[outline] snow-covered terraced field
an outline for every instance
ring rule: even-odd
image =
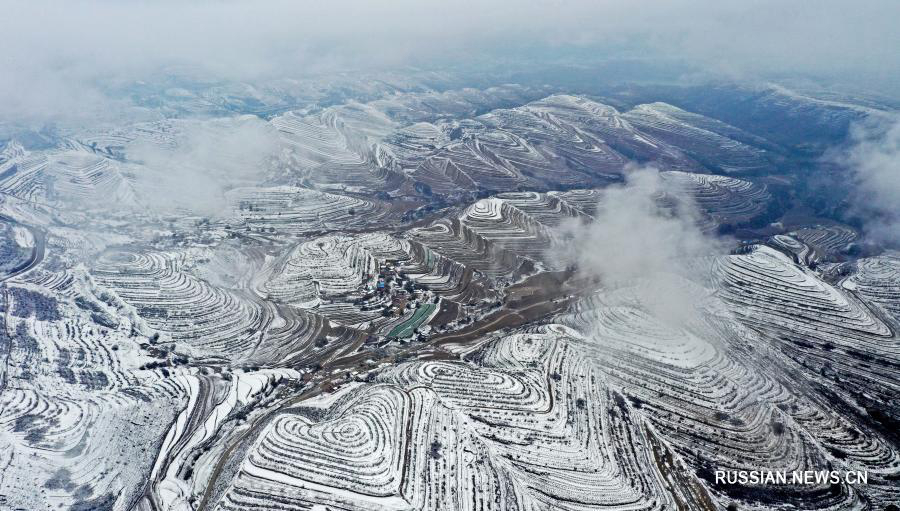
[[[285,303],[292,303],[308,307],[318,305],[325,297],[346,295],[358,290],[375,270],[375,261],[371,254],[349,237],[339,237],[331,236],[311,240],[298,245],[289,255],[282,267],[278,269],[271,280],[265,284],[264,289],[268,296]]]
[[[375,227],[389,220],[389,210],[381,203],[345,195],[316,191],[305,188],[286,186],[265,188],[240,188],[229,191],[227,197],[230,202],[236,227],[244,225],[254,231],[274,231],[284,234],[297,235],[320,231],[354,228]]]
[[[680,149],[643,132],[635,126],[621,113],[613,107],[578,96],[564,95],[555,95],[527,105],[527,108],[542,117],[578,135],[578,140],[583,139],[597,141],[610,148],[599,152],[614,152],[619,157],[607,156],[606,159],[611,162],[618,160],[620,167],[631,160],[647,162],[652,160],[664,168],[675,170],[688,170],[697,168],[697,164],[686,157]],[[597,148],[593,147],[595,141],[591,146],[591,152],[597,152]]]
[[[900,258],[895,252],[885,255],[863,259],[857,262],[857,271],[842,283],[842,287],[864,297],[867,301],[877,304],[881,307],[896,320],[900,322]]]
[[[144,425],[169,422],[183,402],[185,391],[175,380],[164,379],[159,371],[145,370],[140,365],[155,360],[143,353],[130,339],[127,326],[108,327],[98,324],[88,313],[68,300],[57,300],[38,287],[17,285],[4,288],[0,297],[2,308],[3,367],[0,372],[0,440],[4,446],[2,457],[5,469],[2,481],[3,506],[25,509],[46,509],[78,505],[108,507],[121,497],[124,502],[134,499],[152,463],[152,447],[161,440],[161,431]],[[98,300],[89,294],[81,294],[79,300]]]
[[[711,121],[664,103],[655,103],[644,105],[639,105],[622,116],[639,130],[678,148],[703,165],[728,173],[761,171],[769,168],[770,164],[766,158],[765,151],[707,129]]]
[[[664,169],[691,170],[713,170],[733,173],[766,171],[771,167],[764,150],[729,137],[750,138],[737,129],[665,104],[641,105],[623,115],[612,107],[574,96],[555,95],[512,109],[499,109],[465,122],[439,124],[419,123],[393,133],[384,140],[393,162],[405,170],[411,179],[428,185],[434,192],[447,194],[458,188],[471,189],[506,190],[524,188],[582,187],[611,179],[631,160],[650,162]]]
[[[481,236],[460,219],[447,219],[438,221],[428,227],[417,228],[410,230],[407,234],[411,240],[420,243],[449,258],[490,277],[502,277],[511,275],[518,271],[521,264],[519,257],[515,254],[503,249],[489,240]]]
[[[376,383],[352,389],[320,412],[275,417],[247,453],[218,506],[222,509],[265,509],[274,500],[286,509],[305,509],[316,505],[355,509],[508,509],[515,508],[600,509],[621,506],[674,504],[675,500],[664,492],[665,479],[652,468],[655,462],[649,451],[639,446],[651,440],[653,433],[633,420],[635,416],[619,395],[605,390],[602,377],[566,344],[564,330],[545,330],[505,337],[486,346],[472,358],[478,362],[418,362],[398,365],[383,373]]]
[[[5,195],[15,197],[30,202],[39,201],[44,198],[47,192],[47,185],[42,176],[42,172],[49,164],[47,155],[41,154],[33,154],[17,143],[11,141],[4,149],[0,158],[0,190]]]
[[[758,185],[749,181],[718,175],[696,174],[673,171],[660,173],[660,177],[669,184],[674,192],[690,197],[701,212],[706,214],[713,225],[746,223],[765,212],[772,198],[764,185]]]
[[[796,237],[806,243],[822,256],[826,257],[846,252],[850,245],[857,239],[858,235],[854,230],[846,226],[838,225],[830,225],[826,226],[820,226],[808,227],[800,229],[795,233]]]
[[[868,408],[896,393],[898,342],[886,324],[853,297],[825,283],[778,252],[762,246],[747,254],[722,257],[712,263],[713,274],[724,281],[718,296],[701,287],[692,292],[696,304],[706,311],[677,326],[660,321],[644,305],[642,285],[653,287],[652,282],[600,293],[577,305],[562,321],[585,336],[577,342],[616,389],[623,393],[637,414],[647,419],[685,463],[692,466],[712,497],[727,503],[733,499],[749,499],[762,508],[786,501],[809,500],[818,508],[858,506],[870,499],[887,503],[898,497],[892,478],[900,466],[900,452],[881,420],[847,410],[851,403]],[[785,487],[773,492],[762,486],[739,487],[717,484],[709,467],[728,470],[812,470],[831,464],[840,470],[864,470],[877,475],[866,485],[829,492],[827,485]]]
[[[40,148],[5,140],[0,159],[0,509],[149,511],[230,510],[471,510],[804,509],[881,509],[900,500],[900,413],[895,402],[900,388],[900,260],[894,251],[877,252],[862,231],[814,214],[790,187],[799,183],[784,145],[713,117],[641,94],[576,96],[550,87],[451,88],[435,73],[422,81],[396,77],[331,89],[295,82],[310,97],[217,85],[201,90],[172,87],[170,109],[148,122],[69,133]],[[614,275],[562,257],[560,244],[579,244],[581,228],[609,218],[614,191],[631,190],[633,165],[657,168],[659,184],[643,213],[686,223],[700,242],[725,248],[676,254],[657,240],[642,239],[645,254],[603,234],[607,258],[621,257]],[[720,484],[715,470],[814,470],[867,471],[869,482],[778,486]],[[817,119],[818,103],[761,93],[801,119]]]
[[[246,354],[256,346],[269,319],[268,307],[247,294],[219,288],[192,276],[183,270],[183,261],[175,254],[114,253],[101,260],[92,273],[99,284],[112,290],[128,304],[136,309],[137,314],[154,330],[166,335],[176,342],[181,342],[224,356]]]
[[[385,135],[391,125],[391,121],[381,113],[370,108],[351,111],[356,115],[348,119],[345,109],[328,111],[317,117],[301,117],[291,111],[270,121],[280,133],[290,155],[292,166],[317,185],[330,190],[390,189],[399,184],[401,178],[392,171],[375,165],[374,142]]]
[[[119,202],[129,204],[135,201],[135,193],[129,182],[124,178],[117,162],[86,152],[71,151],[59,155],[51,162],[49,168],[44,171],[53,176],[48,185],[49,196],[56,201],[70,201],[87,208],[92,203],[104,201]]]
[[[458,219],[441,220],[427,227],[413,229],[407,232],[407,236],[437,252],[491,277],[511,277],[519,271],[524,257],[554,267],[561,263],[553,257],[554,229],[567,222],[591,220],[601,200],[601,190],[589,189],[563,192],[508,192],[478,201],[465,209]],[[763,213],[770,198],[765,188],[744,180],[729,177],[669,171],[659,174],[673,194],[690,199],[697,207],[702,217],[704,230],[714,231],[718,225],[744,223]],[[662,195],[659,202],[666,203],[668,198]]]

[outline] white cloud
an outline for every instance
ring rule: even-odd
[[[850,137],[851,146],[838,156],[849,166],[855,179],[857,188],[855,203],[856,212],[864,219],[867,234],[876,242],[900,243],[900,117],[893,115],[889,116],[870,117],[866,122],[852,126]]]
[[[698,213],[691,199],[667,188],[655,168],[631,168],[626,175],[627,180],[624,185],[610,187],[603,190],[598,210],[592,222],[570,222],[562,226],[563,240],[556,248],[567,262],[574,262],[582,275],[598,278],[601,286],[608,291],[625,287],[633,288],[631,294],[639,304],[659,320],[673,325],[683,325],[697,316],[695,288],[688,281],[693,278],[697,260],[709,255],[725,253],[725,246],[721,240],[705,235],[697,225]]]
[[[176,137],[174,146],[160,145],[150,142],[135,143],[126,148],[126,156],[133,164],[135,183],[142,203],[159,213],[187,212],[195,215],[214,216],[224,213],[228,205],[224,193],[233,187],[258,185],[264,180],[271,162],[279,157],[279,135],[272,126],[256,117],[245,116],[240,118],[178,123],[182,132]]]

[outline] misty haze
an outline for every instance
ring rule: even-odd
[[[703,0],[524,2],[338,1],[324,5],[284,1],[0,1],[4,15],[0,89],[0,511],[489,510],[900,510],[900,41],[900,3],[885,1],[714,2]]]

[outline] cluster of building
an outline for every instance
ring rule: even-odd
[[[402,272],[400,264],[396,261],[388,260],[379,265],[377,275],[369,275],[369,282],[374,281],[374,291],[376,295],[390,302],[384,310],[384,316],[402,315],[409,308],[425,302],[431,298],[431,292],[421,285],[415,283]]]

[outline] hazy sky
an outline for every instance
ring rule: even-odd
[[[295,1],[140,1],[80,0],[57,2],[37,0],[0,0],[5,21],[0,62],[6,79],[0,81],[0,117],[5,121],[28,120],[38,122],[62,116],[82,115],[117,106],[103,92],[110,85],[153,79],[163,72],[183,74],[198,78],[249,80],[304,77],[323,72],[435,65],[489,55],[495,58],[526,48],[564,52],[573,48],[588,48],[602,54],[681,59],[712,77],[754,79],[784,73],[794,76],[817,74],[888,92],[897,88],[900,66],[898,62],[900,2],[889,0],[847,2],[832,0],[790,2],[771,0],[733,2],[685,0],[623,1],[440,1],[422,0],[301,2]]]

